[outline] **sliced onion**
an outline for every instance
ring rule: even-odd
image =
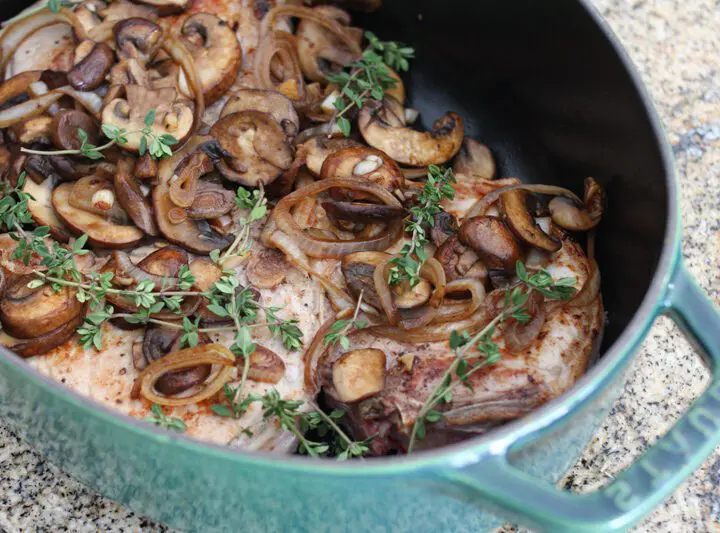
[[[36,98],[29,100],[8,108],[0,110],[0,128],[6,128],[20,122],[44,113],[48,108],[62,97],[62,93],[56,92],[52,92]]]
[[[60,23],[65,23],[71,25],[76,38],[81,41],[87,39],[87,33],[75,14],[69,9],[61,8],[56,14],[47,8],[18,19],[3,29],[0,39],[0,52],[2,56],[0,63],[0,77],[4,78],[5,70],[14,53],[24,40],[34,33],[45,27]]]
[[[517,353],[522,351],[529,347],[534,340],[538,337],[545,323],[547,316],[547,311],[544,297],[541,293],[534,291],[529,297],[526,305],[527,311],[531,318],[529,322],[524,324],[514,320],[504,328],[503,335],[507,347],[512,353]]]
[[[190,140],[200,127],[205,109],[205,103],[200,80],[195,68],[195,63],[191,54],[182,42],[170,36],[163,38],[162,48],[182,69],[186,77],[194,96],[195,102],[193,120],[193,126],[186,138]]]
[[[496,202],[503,193],[515,190],[524,190],[529,192],[548,195],[563,196],[571,199],[580,203],[583,203],[571,190],[556,186],[533,184],[518,184],[516,185],[511,185],[497,189],[489,193],[472,205],[465,216],[465,221],[477,216],[484,215],[488,208]]]
[[[180,406],[198,403],[211,397],[221,390],[225,384],[231,380],[235,364],[235,357],[229,349],[218,343],[213,343],[186,349],[171,353],[153,362],[144,369],[136,381],[131,392],[131,397],[136,399],[142,396],[149,401],[159,405],[172,406]],[[164,375],[170,372],[192,368],[205,364],[218,365],[222,367],[209,381],[203,384],[201,389],[188,396],[179,398],[160,395],[155,392],[155,384]]]
[[[451,281],[447,285],[445,289],[446,295],[450,294],[463,293],[469,292],[471,297],[469,303],[455,303],[451,304],[445,301],[438,311],[437,315],[432,323],[436,324],[453,321],[465,320],[477,311],[483,304],[485,300],[486,292],[483,284],[477,279],[471,279],[465,278]]]
[[[387,326],[374,326],[368,330],[373,334],[382,337],[390,338],[399,342],[417,343],[445,341],[449,339],[453,331],[468,331],[471,335],[477,332],[493,319],[486,306],[482,306],[475,313],[466,319],[454,322],[432,323],[422,328],[411,330],[405,330],[400,328]]]
[[[267,36],[270,32],[274,30],[276,19],[282,16],[298,18],[311,21],[321,26],[332,33],[334,37],[341,41],[350,53],[357,56],[361,55],[361,50],[357,41],[352,38],[347,28],[334,19],[323,15],[319,12],[310,8],[286,4],[277,6],[270,10],[263,19],[260,32],[261,36]]]
[[[334,120],[314,127],[308,128],[299,133],[297,137],[293,141],[295,145],[301,145],[313,137],[324,135],[328,137],[333,137],[342,134],[342,131]]]
[[[288,235],[307,256],[322,258],[341,258],[348,254],[361,251],[375,251],[384,250],[397,241],[402,232],[403,223],[401,219],[393,220],[388,223],[388,229],[378,236],[366,239],[336,240],[308,236],[297,224],[292,217],[291,209],[310,195],[315,195],[333,188],[343,188],[365,192],[377,198],[387,205],[398,207],[402,207],[400,203],[393,195],[374,183],[351,179],[335,178],[320,181],[286,196],[279,201],[273,213],[273,218],[277,224],[278,228]]]
[[[298,109],[305,109],[313,104],[302,71],[295,41],[293,36],[284,32],[272,31],[264,36],[256,49],[254,61],[254,70],[255,76],[262,88],[281,92],[278,85],[273,81],[273,61],[276,57],[281,63],[284,81],[291,80],[295,82],[297,94],[293,97],[286,94]]]
[[[589,261],[590,265],[590,274],[582,288],[568,304],[573,307],[583,307],[592,304],[598,296],[600,291],[601,279],[600,271],[596,261],[592,259]]]
[[[391,293],[388,281],[389,271],[392,265],[393,258],[389,258],[377,265],[373,274],[375,287],[380,303],[388,321],[391,326],[397,326],[400,321],[400,317]]]
[[[313,395],[319,392],[319,386],[317,378],[317,369],[320,362],[329,347],[325,342],[325,336],[336,321],[335,316],[322,324],[316,333],[311,344],[303,355],[304,377],[306,392]]]

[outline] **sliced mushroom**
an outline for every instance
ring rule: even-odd
[[[242,62],[242,52],[235,33],[225,21],[210,13],[198,13],[189,17],[182,26],[181,33],[181,39],[191,53],[207,105],[215,101],[227,91],[234,82]]]
[[[57,181],[47,177],[41,184],[37,184],[32,180],[26,180],[22,190],[33,198],[28,200],[28,209],[35,223],[39,226],[48,226],[51,235],[57,240],[61,242],[67,242],[70,238],[71,232],[59,218],[56,213],[53,207],[51,197],[53,188],[56,186]]]
[[[270,90],[250,89],[241,89],[233,93],[233,94],[228,100],[222,110],[221,117],[238,112],[252,110],[268,113],[272,116],[275,121],[279,123],[287,135],[291,137],[297,136],[299,125],[299,118],[292,101],[285,96],[278,92]]]
[[[73,184],[66,183],[55,188],[52,194],[52,204],[59,218],[76,234],[87,234],[91,244],[101,247],[110,248],[126,248],[134,245],[141,241],[144,235],[140,229],[132,225],[125,225],[117,224],[93,213],[73,207],[70,203],[70,199],[73,189]]]
[[[95,44],[87,55],[80,61],[68,72],[67,77],[68,81],[73,88],[82,91],[90,91],[98,88],[104,81],[114,61],[114,55],[112,49],[106,44],[101,42]]]
[[[494,179],[496,172],[496,166],[494,158],[488,147],[469,137],[465,137],[462,146],[453,163],[453,171],[457,174],[464,174],[477,177],[488,180]]]
[[[197,151],[191,155],[189,159],[184,165],[179,173],[174,175],[170,180],[169,196],[172,202],[179,207],[188,207],[192,205],[196,195],[199,178],[203,175],[208,173],[214,169],[211,159],[207,154],[201,151]]]
[[[138,158],[135,166],[134,173],[135,177],[139,179],[153,179],[157,177],[158,168],[157,163],[150,155],[149,152]]]
[[[99,136],[99,129],[94,119],[89,115],[82,111],[74,109],[63,109],[52,118],[51,137],[54,145],[61,150],[77,150],[81,148],[82,143],[77,130],[82,129],[87,135],[87,141],[93,144],[97,144]]]
[[[125,224],[129,221],[127,215],[115,200],[115,192],[112,183],[107,179],[96,176],[87,176],[75,182],[72,186],[71,194],[69,198],[70,206],[74,208],[83,210],[102,217],[114,223],[121,224]]]
[[[346,148],[362,146],[356,141],[349,138],[329,138],[323,135],[313,137],[302,145],[307,155],[307,167],[315,176],[320,176],[323,165],[327,157],[336,152]]]
[[[220,172],[228,179],[249,186],[267,185],[275,180],[292,165],[294,158],[293,150],[282,128],[270,114],[257,111],[243,111],[224,116],[212,126],[210,133],[231,158],[228,162],[222,161],[217,165]]]
[[[503,269],[507,271],[514,271],[516,262],[521,258],[521,249],[513,234],[499,217],[478,216],[464,222],[461,228],[459,236],[462,241],[473,249],[490,269]]]
[[[499,206],[505,222],[510,229],[521,239],[528,244],[534,247],[551,252],[556,252],[562,247],[562,243],[546,234],[537,224],[527,208],[527,204],[528,192],[521,190],[514,190],[503,193],[500,197]]]
[[[596,227],[600,219],[593,219],[585,208],[578,205],[570,199],[558,196],[552,199],[548,206],[554,223],[563,228],[572,231],[587,231]]]
[[[187,266],[188,262],[188,253],[178,246],[164,246],[146,256],[143,260],[138,263],[138,266],[146,272],[155,276],[161,276],[165,278],[175,278],[178,274],[183,266]]]
[[[349,27],[351,20],[349,14],[343,10],[333,6],[321,6],[313,9],[327,19],[337,21],[339,25],[347,27],[347,38],[355,44],[352,49],[348,48],[335,34],[319,24],[311,20],[301,20],[296,31],[298,54],[303,72],[307,78],[315,82],[325,83],[327,74],[340,71],[359,56],[362,34]]]
[[[0,334],[0,344],[12,351],[17,355],[23,357],[29,357],[44,354],[57,347],[63,344],[72,338],[76,330],[84,322],[84,316],[82,312],[74,318],[64,324],[49,332],[30,339],[24,340],[17,339],[5,334]]]
[[[420,280],[415,286],[409,286],[399,285],[395,292],[394,302],[398,309],[412,309],[420,307],[426,304],[430,299],[432,292],[432,286],[427,280]]]
[[[375,287],[374,274],[377,265],[390,258],[390,255],[380,252],[360,252],[346,255],[342,261],[342,272],[349,290],[356,299],[362,294],[364,302],[377,309],[382,309],[382,305]]]
[[[14,337],[25,339],[35,338],[48,333],[74,319],[82,312],[83,304],[75,298],[76,289],[64,286],[57,293],[51,286],[45,285],[32,289],[28,287],[28,283],[37,279],[33,274],[12,279],[8,284],[0,303],[0,317],[4,330]]]
[[[368,223],[369,222],[384,222],[405,216],[406,210],[401,207],[365,203],[336,201],[323,201],[322,206],[328,215],[335,219],[354,222]]]
[[[433,227],[430,230],[431,239],[434,244],[439,247],[450,237],[457,234],[459,228],[455,216],[445,211],[443,211],[436,215]]]
[[[136,17],[131,17],[120,21],[115,24],[113,28],[113,34],[118,52],[118,56],[122,59],[134,59],[143,65],[147,64],[155,55],[159,49],[163,35],[163,31],[158,25],[151,21],[144,18]]]
[[[133,175],[133,171],[134,161],[129,158],[121,158],[118,163],[114,181],[115,192],[118,202],[136,226],[149,235],[154,236],[158,235],[158,230],[154,218],[150,202],[143,194],[137,181]]]
[[[249,367],[247,377],[251,380],[264,383],[275,384],[279,383],[285,375],[286,368],[283,360],[274,352],[263,346],[258,344],[255,350],[250,356]],[[244,357],[238,357],[237,362],[238,370],[241,374],[244,364]]]
[[[188,218],[177,224],[172,224],[168,218],[169,211],[177,206],[171,200],[169,194],[169,182],[180,162],[196,149],[212,139],[208,137],[194,136],[181,151],[169,158],[163,160],[159,167],[158,177],[159,183],[153,190],[152,196],[155,215],[158,228],[168,241],[182,246],[191,252],[208,255],[214,249],[225,249],[233,240],[231,235],[223,235],[217,232],[204,220],[195,220]]]
[[[336,394],[337,400],[347,403],[353,403],[370,397],[381,392],[385,384],[385,373],[386,357],[383,351],[375,349],[361,349],[348,352],[341,356],[335,363],[332,370],[332,381]]]
[[[35,143],[46,144],[50,144],[53,118],[48,116],[35,117],[12,126],[8,130],[11,139],[26,146]]]
[[[233,209],[234,205],[235,194],[219,185],[213,183],[201,181],[198,185],[194,200],[191,205],[185,211],[187,216],[193,219],[216,219],[225,215]]]
[[[222,269],[210,260],[206,258],[196,258],[190,263],[189,267],[190,271],[195,278],[195,287],[202,292],[210,290],[214,283],[218,281],[222,275]]]
[[[123,149],[134,151],[139,150],[143,135],[140,130],[146,128],[145,119],[151,110],[155,111],[154,121],[150,126],[151,131],[157,136],[170,135],[181,143],[191,131],[193,124],[193,111],[189,102],[177,100],[177,90],[170,88],[152,90],[136,85],[127,85],[126,90],[127,99],[117,98],[108,103],[104,108],[102,114],[102,125],[111,125],[128,132],[125,136],[128,142],[123,144]]]
[[[403,126],[392,125],[387,118],[387,114],[384,119],[379,111],[387,110],[388,103],[393,101],[393,97],[386,97],[386,103],[382,106],[364,105],[360,112],[358,121],[360,130],[365,140],[369,145],[382,151],[398,163],[411,166],[427,166],[433,164],[440,165],[445,163],[457,154],[460,148],[464,137],[464,124],[460,116],[453,112],[448,113],[433,123],[432,131],[426,132],[419,132]]]
[[[386,154],[376,149],[364,147],[352,147],[337,151],[327,157],[323,163],[320,175],[323,179],[334,178],[355,178],[370,181],[384,188],[389,192],[394,193],[405,188],[405,180],[404,175],[397,164]],[[354,191],[334,190],[330,193],[337,199],[358,200],[372,198],[367,195]]]
[[[270,289],[275,287],[285,280],[286,273],[289,267],[284,254],[278,250],[273,248],[269,248],[264,250],[258,254],[253,254],[246,271],[249,283],[253,286],[262,289]]]

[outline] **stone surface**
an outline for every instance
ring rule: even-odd
[[[720,304],[720,72],[720,4],[715,0],[595,0],[595,4],[624,43],[654,98],[677,157],[685,232],[683,251],[689,267],[705,290]],[[698,357],[669,319],[658,319],[636,359],[633,374],[624,392],[578,465],[566,477],[566,487],[578,490],[591,490],[605,483],[669,428],[707,383],[707,374]],[[0,531],[96,531],[113,532],[128,531],[163,532],[169,531],[90,491],[48,463],[10,433],[0,427]],[[715,454],[663,505],[634,530],[638,533],[689,532],[720,532],[720,453]],[[504,532],[519,531],[509,526]]]

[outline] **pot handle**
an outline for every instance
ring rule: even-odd
[[[508,447],[481,460],[466,471],[445,472],[442,477],[450,480],[465,493],[480,498],[496,511],[542,531],[583,533],[604,533],[624,531],[638,521],[671,494],[712,452],[720,442],[720,310],[713,305],[681,263],[673,275],[664,304],[664,312],[671,316],[707,361],[712,371],[711,384],[670,430],[608,485],[597,492],[581,495],[565,491],[529,475],[510,464],[507,457]]]

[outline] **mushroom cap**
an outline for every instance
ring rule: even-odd
[[[198,13],[189,17],[182,26],[180,38],[191,53],[205,99],[206,104],[211,104],[226,92],[234,82],[242,62],[242,52],[235,33],[226,22],[213,14],[207,13]]]
[[[145,18],[137,17],[131,17],[118,21],[113,28],[113,33],[116,45],[118,56],[122,59],[134,59],[144,65],[154,57],[159,48],[162,41],[163,33],[162,28],[152,21]]]
[[[66,183],[55,188],[52,194],[52,204],[59,218],[76,234],[87,234],[90,244],[104,248],[127,248],[133,246],[141,241],[144,235],[140,229],[133,225],[122,225],[116,224],[96,214],[73,207],[70,203],[70,198],[74,184]]]
[[[455,156],[460,149],[464,136],[464,124],[462,118],[454,112],[450,112],[434,122],[430,132],[420,132],[404,126],[392,125],[387,114],[385,118],[381,118],[381,111],[389,105],[396,107],[398,103],[391,97],[386,97],[387,102],[382,106],[365,105],[360,111],[358,122],[361,133],[368,144],[386,153],[394,160],[401,164],[412,166],[442,165]]]
[[[252,110],[268,113],[279,123],[288,136],[295,136],[299,128],[299,117],[291,100],[277,91],[258,89],[241,89],[233,93],[224,106],[221,112],[221,117],[238,112]]]
[[[342,137],[328,138],[322,134],[311,138],[302,145],[306,153],[306,164],[309,170],[318,177],[321,174],[322,168],[325,161],[330,155],[343,149],[353,147],[358,147],[362,145],[353,139]]]
[[[153,90],[137,85],[126,85],[126,99],[120,98],[113,99],[105,106],[102,112],[102,125],[113,125],[128,132],[125,136],[128,142],[121,146],[128,151],[139,151],[142,135],[139,130],[145,129],[145,118],[151,110],[155,110],[155,116],[150,128],[157,136],[170,135],[181,143],[191,131],[194,122],[192,104],[186,101],[177,100],[177,90],[170,88],[164,88]]]
[[[527,207],[528,192],[521,190],[512,190],[501,194],[499,204],[503,219],[507,225],[518,237],[531,246],[550,252],[556,252],[562,248],[562,243],[558,240],[553,238],[543,231],[537,224]]]
[[[56,186],[56,180],[47,177],[41,184],[37,184],[31,179],[26,180],[22,190],[33,197],[28,200],[28,209],[35,223],[39,226],[47,226],[53,238],[61,242],[67,242],[71,236],[71,232],[60,219],[57,215],[53,207],[51,197],[53,188]]]
[[[270,114],[258,111],[242,111],[226,115],[212,126],[210,133],[230,157],[230,161],[221,161],[219,169],[228,179],[250,186],[266,185],[274,181],[284,171],[290,168],[294,159],[293,149],[283,129]]]
[[[487,146],[467,136],[464,140],[460,150],[453,161],[453,171],[457,174],[463,174],[480,177],[484,179],[491,180],[495,178],[496,170],[496,165],[492,153]]]

